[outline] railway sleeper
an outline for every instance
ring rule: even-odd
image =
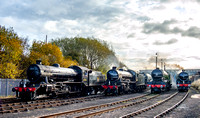
[[[129,104],[123,105],[117,107],[111,108],[104,110],[103,110],[96,112],[91,113],[80,116],[76,117],[78,118],[85,117],[89,117],[94,116],[105,113],[106,112],[111,112],[117,109],[119,109],[129,107],[139,103],[145,102],[146,100],[147,99],[139,101],[138,102],[134,102]],[[160,95],[157,95],[150,98],[146,98],[149,100],[158,96]],[[137,114],[140,114],[140,112],[143,113],[140,111],[138,111]]]

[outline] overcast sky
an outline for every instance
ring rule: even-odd
[[[146,68],[149,69],[155,66],[155,53],[158,52],[159,59],[163,58],[168,65],[178,64],[186,69],[190,68],[200,68],[200,0],[0,0],[0,25],[7,27],[13,27],[16,33],[21,37],[28,37],[29,41],[36,40],[45,40],[45,36],[48,35],[48,40],[52,39],[66,37],[73,37],[77,36],[86,37],[94,37],[106,41],[111,44],[118,58],[130,68],[137,70]]]

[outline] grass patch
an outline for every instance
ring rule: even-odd
[[[0,99],[9,98],[15,98],[15,95],[11,95],[7,96],[0,96]]]

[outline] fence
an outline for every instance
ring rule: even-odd
[[[0,79],[0,96],[14,96],[15,94],[15,92],[12,92],[12,88],[18,86],[20,81],[22,80],[20,79]]]

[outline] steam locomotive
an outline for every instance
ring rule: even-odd
[[[151,89],[151,93],[160,93],[162,91],[169,91],[171,87],[172,83],[171,85],[171,80],[170,76],[166,71],[162,70],[161,70],[158,68],[154,69],[151,73],[151,77],[152,75],[153,80],[152,82],[148,82],[147,87],[148,85]]]
[[[105,95],[112,94],[117,95],[125,93],[134,92],[138,92],[143,90],[146,89],[146,85],[148,77],[143,73],[139,73],[139,74],[132,70],[125,70],[121,69],[117,70],[116,67],[113,67],[112,69],[107,72],[107,79],[104,85],[101,86],[105,89],[104,90]]]
[[[85,67],[77,66],[71,66],[67,68],[60,67],[59,64],[54,64],[51,66],[46,66],[41,64],[41,61],[36,61],[36,64],[33,64],[28,67],[27,72],[27,77],[29,81],[30,82],[21,81],[19,85],[19,87],[14,87],[12,92],[16,92],[16,97],[21,99],[25,99],[32,100],[36,98],[40,95],[46,95],[51,97],[55,97],[61,95],[77,94],[80,95],[85,94],[83,95],[88,95],[92,93],[97,94],[97,92],[101,90],[102,89],[101,84],[102,86],[105,81],[105,77],[102,73],[97,71],[93,71]]]
[[[177,87],[179,91],[188,91],[188,89],[189,89],[191,85],[191,80],[190,82],[188,73],[183,70],[179,72],[178,73],[176,77],[176,81]]]

